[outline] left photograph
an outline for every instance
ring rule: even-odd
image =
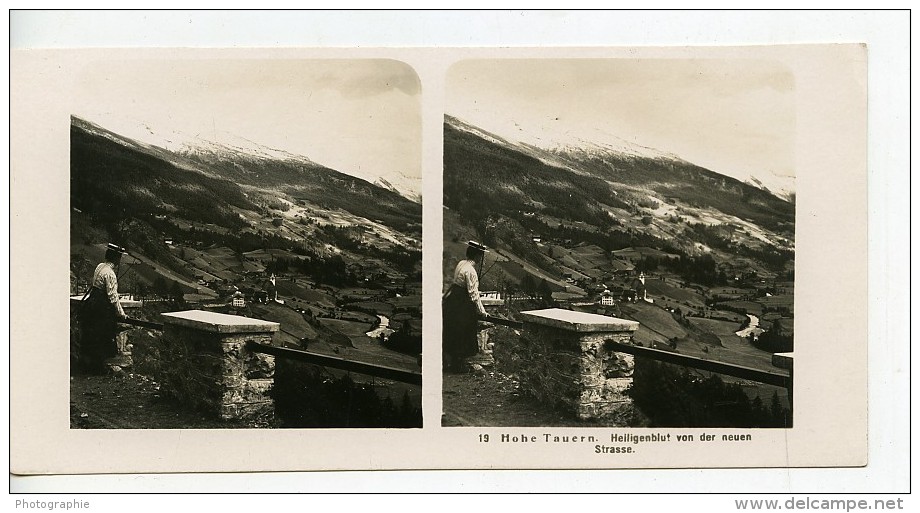
[[[92,63],[75,81],[70,122],[70,429],[371,428],[421,428],[422,252],[420,81],[411,66],[395,60],[134,59]]]

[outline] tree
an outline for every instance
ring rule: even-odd
[[[153,293],[159,297],[163,298],[167,297],[169,293],[169,289],[167,284],[165,280],[162,275],[158,275],[153,281],[152,288]]]
[[[779,398],[778,394],[775,390],[771,399],[770,411],[774,425],[780,425],[780,426],[785,424],[785,411],[782,407]]]
[[[752,416],[753,426],[769,426],[771,423],[770,414],[766,407],[763,404],[763,402],[759,396],[755,396],[751,403]]]
[[[551,306],[553,302],[551,290],[546,280],[542,279],[537,289],[537,294],[541,301],[544,306]]]
[[[146,296],[148,292],[148,288],[146,284],[142,281],[138,280],[136,285],[135,294],[139,297],[137,298],[142,298]]]
[[[496,267],[489,279],[488,282],[481,282],[480,288],[487,290],[495,289],[504,296],[508,288],[510,279],[508,275],[500,268]]]
[[[536,283],[534,280],[533,276],[529,274],[525,274],[525,275],[521,282],[521,290],[525,293],[529,295],[535,295],[537,288]]]
[[[181,285],[177,282],[173,281],[171,286],[169,290],[169,296],[172,301],[178,302],[182,302],[184,294]]]

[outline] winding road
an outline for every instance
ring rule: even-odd
[[[737,336],[744,338],[751,334],[758,335],[764,331],[759,328],[759,319],[756,315],[746,314],[750,321],[748,325],[745,329],[735,332]]]
[[[378,314],[377,316],[380,321],[378,327],[371,331],[366,332],[366,337],[367,336],[376,340],[380,333],[388,334],[392,332],[389,328],[389,320],[387,317]]]

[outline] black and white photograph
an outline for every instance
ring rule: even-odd
[[[730,480],[734,468],[773,470],[771,486],[781,488],[793,469],[821,466],[857,470],[869,461],[872,366],[882,355],[871,318],[868,213],[867,77],[870,52],[860,44],[708,47],[268,48],[104,48],[25,50],[11,53],[11,281],[11,474],[64,476],[197,474],[184,490],[200,492],[198,474],[232,474],[245,490],[249,473],[288,474],[301,482],[286,490],[382,490],[412,487],[431,476],[457,490],[478,478],[486,491],[567,489],[555,476],[578,469],[586,490],[602,489],[614,469],[629,489],[656,493],[661,483],[685,490],[672,476],[710,470]],[[340,479],[347,473],[367,473],[365,484],[350,486]],[[669,469],[668,481],[631,470]]]
[[[70,118],[70,429],[421,428],[421,162],[420,81],[409,65],[389,59],[136,59],[93,62],[76,77],[73,94],[78,100]]]
[[[446,79],[443,172],[443,426],[495,426],[792,428],[796,218],[796,84],[792,73],[780,62],[756,59],[486,59],[455,62]]]

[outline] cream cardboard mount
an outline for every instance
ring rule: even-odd
[[[794,45],[751,47],[618,48],[216,49],[146,49],[15,51],[11,53],[11,164],[12,262],[11,309],[11,471],[16,474],[124,473],[408,469],[537,469],[815,467],[863,466],[867,461],[867,50],[863,45]],[[443,117],[481,96],[484,104],[508,94],[500,109],[527,109],[526,101],[502,90],[503,69],[544,70],[533,76],[533,92],[542,83],[570,72],[571,95],[587,97],[626,75],[610,75],[612,64],[635,71],[692,69],[776,69],[783,80],[744,84],[727,74],[723,89],[713,94],[757,106],[767,117],[771,94],[782,90],[791,120],[781,138],[795,177],[795,376],[793,428],[773,429],[583,427],[578,425],[533,427],[443,426],[440,302],[443,284]],[[273,110],[272,99],[287,95],[284,69],[334,62],[325,84],[315,83],[314,94],[390,95],[404,108],[397,114],[383,108],[374,115],[399,119],[418,171],[422,204],[423,355],[420,402],[424,426],[412,429],[71,429],[70,413],[68,264],[71,209],[69,196],[71,116],[89,111],[107,115],[157,115],[156,102],[179,124],[236,98],[239,119]],[[183,90],[163,91],[158,80],[181,82],[190,76],[209,87],[201,102],[186,102],[186,111],[171,111]],[[544,313],[530,317],[544,328],[577,332],[597,319],[580,323]],[[260,94],[239,96],[240,62],[265,71],[264,80],[245,79],[247,87],[264,87]],[[369,64],[412,79],[394,86],[386,75],[369,81],[353,71]],[[556,97],[534,95],[532,113],[543,114]],[[716,134],[721,117],[714,112],[696,130]],[[342,108],[340,131],[365,122]],[[567,114],[590,120],[590,111],[609,107],[583,104]],[[305,112],[272,120],[277,129],[300,122]],[[698,96],[686,94],[687,110],[708,108]],[[653,102],[636,102],[634,115],[652,114]],[[157,71],[130,77],[118,73],[144,69]],[[143,105],[147,111],[128,112],[132,104]],[[693,91],[694,83],[668,85]],[[470,110],[488,123],[488,112]],[[748,98],[731,96],[743,89]]]

